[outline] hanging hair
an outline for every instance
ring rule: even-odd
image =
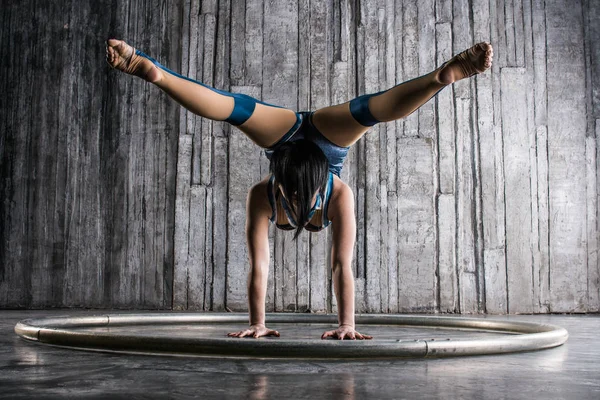
[[[304,138],[296,141],[283,143],[274,150],[270,162],[270,172],[274,175],[276,183],[281,185],[284,195],[288,202],[298,224],[294,237],[295,241],[308,221],[308,216],[312,207],[312,201],[314,194],[318,191],[322,193],[326,186],[328,175],[329,162],[322,150],[314,143]],[[295,206],[290,200],[295,197]]]

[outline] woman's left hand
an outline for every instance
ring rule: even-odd
[[[321,339],[325,339],[329,337],[336,339],[342,340],[346,339],[353,340],[359,339],[360,340],[367,340],[372,339],[372,336],[364,334],[362,334],[355,330],[352,326],[348,325],[340,325],[336,330],[326,331],[321,337]]]

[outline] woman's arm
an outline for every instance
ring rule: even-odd
[[[248,293],[250,325],[265,325],[265,303],[269,264],[268,219],[268,215],[265,215],[265,203],[269,204],[263,184],[252,187],[247,198],[246,215],[246,237],[250,267],[248,275]]]
[[[340,326],[345,325],[354,328],[354,279],[351,267],[356,233],[356,224],[354,210],[354,200],[351,189],[345,185],[340,193],[336,206],[333,210],[332,221],[333,239],[332,243],[331,260],[334,289],[338,306],[338,322]]]
[[[332,254],[332,268],[334,288],[338,307],[338,329],[323,333],[322,338],[330,337],[356,339],[371,339],[371,336],[361,334],[355,330],[354,309],[354,280],[351,266],[356,233],[356,226],[354,210],[354,199],[352,191],[348,185],[340,182],[341,185],[336,197],[332,199],[330,207],[333,233]]]
[[[278,332],[265,327],[265,303],[269,265],[269,244],[268,239],[269,217],[271,212],[269,204],[264,180],[250,189],[247,199],[246,222],[246,235],[250,267],[248,274],[248,285],[247,283],[250,328],[242,331],[228,334],[231,336],[240,337],[249,336],[257,337],[270,335],[279,336]]]

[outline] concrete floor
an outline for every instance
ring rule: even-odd
[[[20,319],[48,316],[98,314],[98,311],[53,310],[49,311],[0,311],[0,398],[20,399],[39,398],[110,398],[145,399],[149,398],[254,399],[428,399],[600,399],[600,315],[572,316],[493,316],[488,318],[553,324],[565,327],[570,333],[569,341],[561,347],[542,351],[508,355],[467,357],[463,358],[371,361],[297,361],[275,360],[209,359],[185,357],[126,355],[79,351],[32,343],[19,338],[12,330]]]

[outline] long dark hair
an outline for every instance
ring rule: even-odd
[[[308,215],[312,207],[312,199],[316,191],[322,192],[326,185],[328,177],[328,159],[320,148],[314,143],[304,138],[296,141],[283,143],[274,150],[270,162],[270,172],[274,175],[276,183],[282,185],[283,193],[294,213],[298,225],[294,237],[295,241],[308,221]],[[295,194],[296,206],[290,201]]]

